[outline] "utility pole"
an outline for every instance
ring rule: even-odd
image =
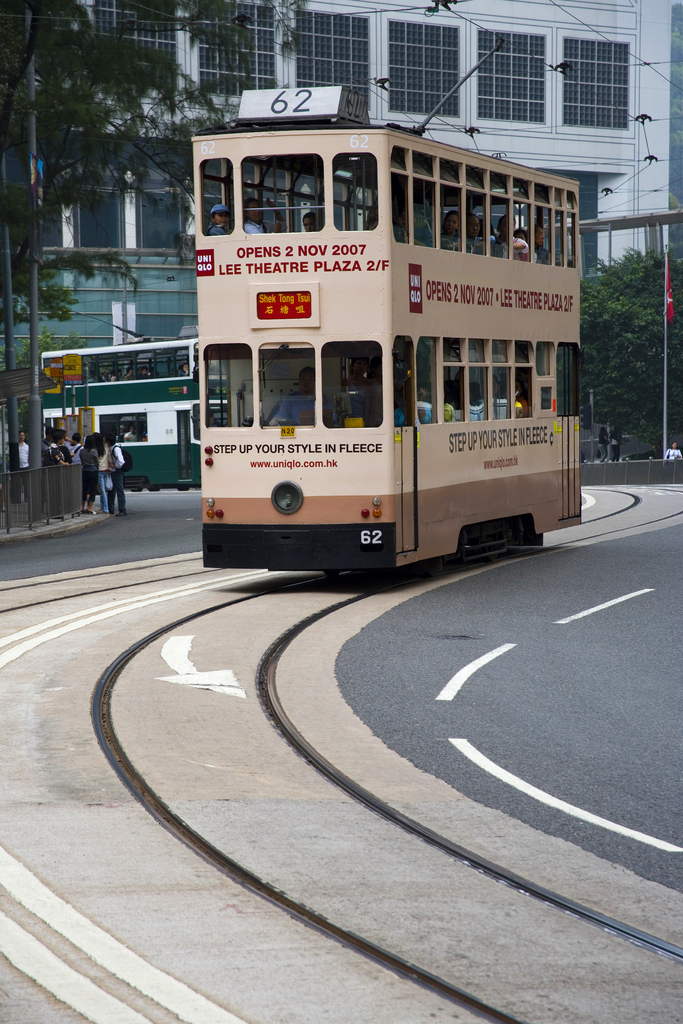
[[[591,421],[591,463],[595,462],[594,461],[594,431],[593,427],[594,421],[594,393],[592,389],[589,392],[590,415]]]
[[[668,446],[668,369],[667,332],[669,313],[669,296],[670,288],[668,254],[668,245],[665,252],[664,295],[663,334],[663,411],[662,458],[664,459]]]
[[[16,370],[16,356],[14,334],[13,307],[13,290],[9,228],[7,222],[2,222],[0,244],[1,248],[5,351],[5,370]],[[9,465],[10,471],[17,471],[19,467],[18,426],[18,403],[16,397],[8,397],[7,402]],[[6,171],[5,154],[3,153],[0,168],[0,187],[4,195],[6,189]]]
[[[38,269],[39,265],[37,219],[37,190],[29,187],[30,212],[29,237],[29,263],[30,389],[28,405],[29,457],[29,469],[37,469],[41,467],[42,413],[39,386],[39,316]],[[37,157],[35,98],[35,58],[32,57],[27,69],[26,80],[27,84],[28,116],[27,132],[29,155],[29,172],[32,178],[34,171],[34,161]],[[30,9],[26,13],[27,30],[30,29],[32,15]]]

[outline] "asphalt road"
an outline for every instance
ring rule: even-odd
[[[111,517],[112,521],[60,537],[45,538],[4,544],[0,550],[0,580],[17,579],[146,559],[201,551],[201,497],[198,489],[186,492],[164,490],[157,492],[126,492],[127,517]]]
[[[588,546],[565,549],[499,565],[491,571],[449,584],[405,603],[370,624],[341,649],[336,670],[343,695],[357,714],[395,751],[472,798],[661,883],[683,890],[683,853],[665,852],[551,808],[485,771],[449,742],[450,738],[464,738],[491,761],[544,792],[608,820],[683,847],[683,804],[680,781],[683,661],[680,616],[683,563],[683,530],[678,526]],[[517,645],[478,670],[465,683],[451,702],[434,699],[457,671],[503,644]],[[643,588],[655,588],[648,593],[571,623],[557,626],[554,621]]]

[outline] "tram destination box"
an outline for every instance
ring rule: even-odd
[[[237,124],[272,123],[295,121],[328,121],[366,125],[370,123],[366,99],[362,94],[346,86],[316,88],[299,88],[244,91],[241,98]]]

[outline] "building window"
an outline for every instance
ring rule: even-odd
[[[103,33],[120,31],[125,20],[124,36],[135,40],[143,46],[167,52],[175,61],[176,57],[176,17],[169,17],[169,27],[163,28],[163,21],[147,22],[137,20],[136,14],[128,11],[120,0],[95,0],[93,11],[94,22],[97,29]]]
[[[429,113],[458,81],[459,60],[458,47],[458,28],[389,21],[389,50],[390,110],[413,113]],[[457,93],[440,111],[440,115],[459,116],[459,101]]]
[[[484,64],[478,73],[478,114],[479,118],[540,123],[545,123],[545,36],[510,33],[496,33],[480,30],[478,34],[479,60],[494,48],[496,36],[503,36],[504,46]]]
[[[199,74],[201,83],[214,83],[215,92],[222,95],[238,96],[243,88],[266,89],[275,86],[275,13],[273,7],[244,3],[237,3],[237,13],[249,17],[248,31],[253,49],[239,52],[236,64],[207,41],[199,44]]]
[[[370,77],[369,62],[369,22],[367,18],[306,11],[298,17],[299,51],[297,58],[297,86],[319,87],[331,85],[344,85],[351,86],[367,97],[367,83]]]
[[[564,60],[572,66],[567,70],[564,82],[564,125],[626,129],[628,121],[628,71],[629,55],[628,44],[589,40],[564,38]]]

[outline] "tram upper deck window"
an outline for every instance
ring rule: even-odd
[[[378,177],[376,156],[369,154],[338,154],[334,157],[333,171],[334,221],[336,229],[342,231],[363,231],[374,230],[378,223]]]
[[[484,179],[484,173],[482,169],[468,165],[466,167],[466,184],[471,187],[482,190],[485,188]]]
[[[575,248],[575,232],[576,214],[569,211],[566,215],[566,253],[567,267],[573,268],[575,265],[575,258],[574,254]]]
[[[481,363],[485,362],[485,342],[481,339],[469,339],[468,344],[468,357],[470,363]]]
[[[564,223],[565,213],[556,209],[555,214],[554,247],[554,260],[555,266],[563,266],[564,238]]]
[[[490,172],[490,189],[491,193],[508,194],[508,180],[506,175],[495,172]]]
[[[301,344],[285,346],[266,344],[259,351],[260,421],[262,427],[299,426],[314,426],[316,421],[315,411],[316,395],[315,349],[310,345]],[[323,400],[323,416],[326,421],[331,418],[331,404]]]
[[[530,366],[526,366],[522,364],[529,364],[533,356],[532,345],[526,341],[515,341],[515,418],[526,418],[532,416],[532,371]]]
[[[444,159],[440,159],[440,175],[441,181],[455,183],[459,183],[460,179],[460,175],[459,166],[456,162]]]
[[[549,190],[548,186],[539,183],[535,183],[534,188],[534,198],[537,203],[542,203],[546,205],[550,205]]]
[[[529,353],[530,343],[526,341],[515,341],[515,363],[520,364],[525,364],[530,362],[530,355]]]
[[[434,158],[430,155],[413,151],[413,174],[431,178],[433,177],[433,168]]]
[[[234,343],[207,346],[204,352],[206,375],[206,427],[251,427],[254,421],[252,352],[250,346],[245,344]]]
[[[406,152],[403,148],[394,146],[392,149],[391,162],[391,168],[394,169],[405,171],[407,170],[406,157]]]
[[[492,362],[497,363],[508,363],[508,342],[504,340],[494,340],[492,342]]]
[[[318,155],[306,155],[249,157],[242,162],[242,178],[244,217],[243,227],[246,234],[281,233],[319,231],[324,225],[324,198],[323,161]]]
[[[440,185],[441,193],[440,228],[440,248],[445,250],[460,251],[461,245],[461,193],[460,189],[447,185]]]
[[[427,247],[434,247],[434,196],[435,186],[433,182],[413,177],[413,222],[414,244]]]
[[[473,254],[486,255],[486,241],[487,207],[487,194],[468,191],[466,198],[466,211],[465,232],[466,252]]]
[[[527,181],[519,178],[513,178],[513,194],[514,198],[529,199],[529,186]]]
[[[535,209],[534,232],[534,262],[538,264],[550,265],[550,249],[551,245],[550,230],[550,209],[536,205]],[[536,186],[536,193],[538,197],[539,186]]]
[[[409,243],[408,212],[408,178],[402,174],[391,173],[392,201],[392,225],[394,238],[398,243]]]
[[[326,426],[332,428],[363,428],[380,426],[383,419],[383,379],[382,350],[378,341],[360,342],[333,342],[325,344],[322,349],[322,372],[323,420]]]
[[[490,238],[490,253],[492,257],[506,259],[510,250],[510,232],[509,201],[492,195],[491,199]]]
[[[530,231],[529,212],[529,205],[526,203],[519,203],[515,202],[513,205],[514,226],[512,243],[513,259],[525,262],[529,262],[530,250],[529,235]]]
[[[211,236],[227,235],[232,233],[234,226],[233,170],[231,162],[226,159],[205,160],[201,165],[202,197],[202,209],[203,213],[202,228],[204,235]],[[214,209],[223,206],[226,210]]]

